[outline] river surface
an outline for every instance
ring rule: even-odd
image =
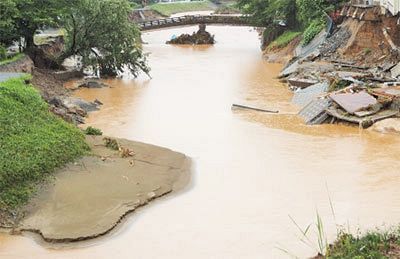
[[[315,223],[317,213],[321,216],[329,241],[334,239],[338,224],[352,230],[391,226],[400,222],[400,141],[398,137],[360,130],[354,127],[331,125],[310,127],[305,125],[294,115],[298,109],[290,104],[291,92],[274,78],[281,69],[280,65],[266,63],[262,58],[257,33],[250,28],[240,27],[209,26],[208,30],[216,36],[216,46],[172,46],[164,44],[172,35],[195,31],[195,26],[143,33],[145,51],[149,53],[152,79],[143,76],[134,81],[124,80],[107,81],[113,88],[80,90],[77,95],[92,101],[96,98],[104,103],[103,109],[90,115],[87,123],[100,128],[108,135],[136,140],[162,146],[185,153],[193,159],[192,181],[185,190],[156,202],[134,214],[115,231],[104,238],[67,247],[46,247],[29,237],[0,235],[0,258],[287,258],[289,253],[302,258],[316,254],[318,247],[315,225],[310,231],[311,244],[305,245],[296,224],[303,228]],[[232,103],[246,104],[262,108],[279,109],[280,115],[274,115],[251,111],[231,110]]]

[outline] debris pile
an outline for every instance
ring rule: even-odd
[[[296,51],[297,56],[288,63],[280,74],[280,78],[285,78],[289,85],[290,89],[294,91],[293,103],[301,107],[299,114],[307,124],[314,124],[344,122],[353,124],[357,124],[361,127],[366,128],[381,120],[392,117],[400,117],[400,34],[397,29],[397,17],[392,17],[381,15],[376,8],[345,7],[344,16],[343,23],[337,27],[333,34],[317,43],[302,47],[305,51]],[[354,17],[348,14],[353,13],[357,10],[361,12],[359,16]],[[379,32],[378,37],[373,33]]]
[[[325,78],[323,82],[306,87],[298,87],[295,91],[292,102],[302,107],[299,115],[304,118],[306,124],[320,124],[326,122],[333,123],[339,121],[358,124],[361,128],[367,128],[377,121],[398,115],[400,108],[400,86],[389,86],[385,84],[366,83],[355,79],[351,77],[347,78],[337,78]],[[296,88],[296,82],[292,82],[292,88]]]
[[[195,45],[210,44],[214,44],[215,42],[214,37],[215,36],[210,34],[210,33],[206,31],[206,26],[205,24],[201,24],[199,25],[199,29],[197,32],[193,32],[192,35],[188,34],[183,34],[177,37],[174,37],[170,40],[165,43],[169,44],[188,44]]]
[[[48,101],[49,105],[49,110],[60,117],[69,122],[76,124],[84,124],[84,118],[87,116],[88,112],[99,110],[99,106],[103,104],[100,101],[96,100],[93,102],[88,102],[83,100],[79,98],[61,96],[63,97],[53,97]]]

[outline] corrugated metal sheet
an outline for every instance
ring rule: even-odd
[[[327,98],[323,98],[325,99],[316,99],[311,102],[302,109],[299,113],[299,115],[303,118],[304,118],[306,124],[320,124],[325,121],[328,117],[328,113],[327,115],[326,110],[331,104],[331,100]]]
[[[295,92],[292,101],[295,104],[304,107],[317,97],[326,92],[327,92],[328,88],[328,82],[323,82],[321,83],[315,84],[304,89],[299,90]]]

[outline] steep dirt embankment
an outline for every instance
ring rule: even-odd
[[[389,62],[398,60],[398,46],[400,46],[400,26],[396,24],[398,18],[382,14],[381,9],[377,7],[369,8],[345,7],[342,11],[344,21],[336,32],[335,42],[332,41],[330,45],[337,45],[337,49],[329,49],[329,46],[323,50],[329,50],[321,53],[324,56],[330,56],[330,58],[350,60],[356,62],[361,65],[375,65],[379,63]]]
[[[266,48],[263,53],[264,56],[268,62],[273,63],[279,63],[284,64],[286,63],[293,58],[296,47],[300,44],[301,40],[301,36],[298,36],[293,40],[286,46],[282,48]]]
[[[4,65],[0,65],[0,72],[16,72],[31,73],[33,69],[34,65],[32,60],[27,55],[14,62],[9,63]]]

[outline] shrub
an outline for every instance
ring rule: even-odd
[[[2,45],[0,43],[0,60],[3,60],[7,58],[7,53],[6,48]]]
[[[48,107],[35,88],[24,83],[26,78],[13,79],[0,83],[0,209],[14,208],[26,202],[36,188],[37,184],[45,179],[58,168],[83,155],[89,149],[85,141],[84,136],[80,130],[74,126],[65,122],[48,111]]]
[[[325,22],[322,20],[315,20],[310,23],[310,24],[306,29],[303,34],[303,37],[302,44],[305,45],[309,44],[325,27]]]
[[[89,126],[90,127],[87,127],[84,131],[85,134],[88,135],[102,135],[103,133],[100,129]]]

